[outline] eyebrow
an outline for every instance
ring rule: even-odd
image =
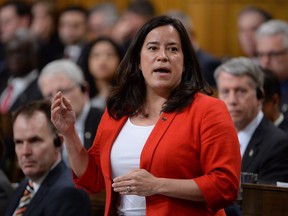
[[[150,41],[152,42],[148,42],[146,45],[146,46],[149,45],[158,45],[161,43],[156,41]],[[179,45],[179,43],[175,42],[170,42],[166,45]]]
[[[14,139],[15,144],[17,142],[23,142],[25,140],[29,141],[28,142],[43,141],[43,137],[42,139],[41,137],[36,135],[36,136],[29,137],[28,139],[17,139],[19,138]]]

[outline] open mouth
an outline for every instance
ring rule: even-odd
[[[168,73],[171,71],[169,69],[165,68],[158,68],[154,70],[154,72],[161,73]]]

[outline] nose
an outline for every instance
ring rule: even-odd
[[[158,55],[157,60],[163,62],[167,62],[168,60],[168,58],[165,50],[163,49],[164,50],[159,50],[159,51]]]
[[[270,57],[267,55],[263,55],[263,57],[262,55],[260,59],[259,57],[259,62],[261,67],[264,68],[268,68],[268,67],[270,64]]]
[[[228,105],[235,105],[237,102],[237,98],[235,92],[229,92],[229,93],[226,98],[225,103]]]
[[[30,155],[32,153],[32,149],[30,144],[28,142],[24,142],[22,148],[22,154],[25,155]]]

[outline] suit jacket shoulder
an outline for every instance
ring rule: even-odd
[[[250,141],[244,154],[242,160],[242,171],[247,172],[257,173],[260,182],[273,183],[277,181],[288,181],[288,134],[276,127],[271,122],[264,118],[263,118],[259,125],[252,136]]]
[[[42,99],[43,97],[40,91],[37,83],[37,79],[35,79],[19,96],[16,100],[12,105],[10,109],[10,111],[14,111],[19,107],[24,104],[31,101],[36,100]]]
[[[13,193],[13,190],[11,185],[9,181],[3,171],[0,168],[0,215],[4,215],[6,209],[8,204],[8,202],[11,197]]]
[[[68,216],[81,215],[91,215],[91,207],[89,197],[87,193],[82,190],[76,189],[72,181],[72,176],[71,172],[64,163],[62,160],[54,169],[50,172],[42,183],[39,189],[32,199],[28,206],[28,207],[23,216],[27,215],[32,216],[51,216],[51,215],[55,216],[70,215]],[[17,207],[20,199],[27,184],[27,178],[21,184],[6,214],[11,216]]]

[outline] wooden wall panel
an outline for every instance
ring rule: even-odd
[[[274,15],[275,18],[287,20],[288,22],[288,0],[176,0],[151,0],[155,7],[159,15],[165,13],[167,10],[176,9],[182,10],[190,15],[195,27],[198,40],[202,48],[211,53],[219,57],[228,56],[237,56],[242,54],[237,39],[237,30],[236,25],[237,15],[242,8],[249,5],[254,5],[262,7]],[[68,5],[75,4],[79,4],[87,8],[91,7],[97,3],[106,2],[111,2],[116,5],[120,12],[124,10],[130,1],[130,0],[84,0],[50,0],[56,2],[59,8],[62,8]],[[32,2],[34,0],[27,0],[28,2]],[[5,0],[0,0],[1,4]]]

